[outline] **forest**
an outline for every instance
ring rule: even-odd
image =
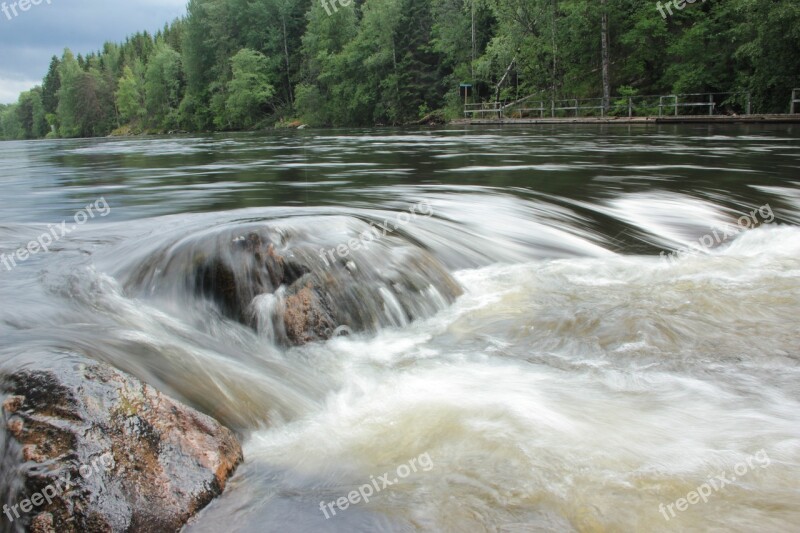
[[[257,130],[298,122],[314,126],[410,125],[429,115],[450,119],[462,115],[463,99],[459,84],[473,85],[473,101],[511,100],[536,93],[554,99],[711,92],[751,92],[754,113],[787,113],[790,91],[800,84],[800,3],[795,0],[698,0],[664,12],[661,2],[625,0],[189,0],[186,15],[156,33],[140,32],[119,43],[107,42],[97,51],[82,55],[67,49],[53,58],[41,84],[21,94],[16,104],[0,106],[0,136],[6,139],[66,138],[149,133]]]

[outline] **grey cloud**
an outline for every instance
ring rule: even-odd
[[[19,89],[20,83],[35,80],[37,84],[45,74],[52,56],[60,56],[64,48],[68,47],[77,54],[99,50],[106,41],[117,42],[136,32],[145,30],[153,32],[163,27],[165,23],[185,14],[186,0],[147,0],[136,2],[125,0],[48,0],[41,0],[40,5],[31,5],[26,13],[16,8],[18,16],[14,17],[9,5],[20,0],[0,0],[0,7],[4,1],[11,16],[11,20],[0,10],[0,72],[0,103],[7,103],[17,98],[8,96]]]

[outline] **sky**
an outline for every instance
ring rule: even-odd
[[[24,4],[31,0],[0,0],[0,103],[11,103],[17,100],[19,93],[39,84],[47,72],[52,55],[61,56],[64,48],[68,47],[76,54],[100,50],[105,41],[118,42],[138,31],[155,32],[167,23],[185,14],[187,0],[33,0],[40,5],[28,5],[27,11],[22,11],[19,6],[20,1]],[[17,15],[15,16],[11,5],[15,5]],[[7,15],[2,9],[5,3]]]

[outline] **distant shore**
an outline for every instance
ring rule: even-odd
[[[676,116],[631,117],[560,117],[526,118],[480,119],[457,119],[450,123],[454,125],[543,124],[676,124],[694,123],[701,124],[761,123],[800,123],[800,114],[760,114],[758,115],[732,115],[704,116],[698,115]]]

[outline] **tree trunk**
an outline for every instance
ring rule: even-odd
[[[516,54],[507,68],[503,76],[499,82],[496,87],[495,98],[495,103],[499,102],[499,94],[502,85],[505,81],[512,69],[515,64],[517,55]]]
[[[283,35],[285,57],[286,69],[286,74],[288,93],[290,104],[293,108],[294,105],[293,96],[293,91],[291,83],[290,70],[290,57],[288,47],[287,35],[286,20],[286,14],[284,13],[282,17]]]
[[[610,102],[610,89],[609,66],[610,62],[609,57],[609,43],[608,20],[607,0],[601,0],[601,35],[602,57],[602,73],[603,95],[603,109],[607,114]]]
[[[474,72],[474,67],[476,47],[475,46],[476,39],[475,18],[475,0],[472,0],[471,7],[471,64],[470,64],[472,80],[473,84],[475,79]]]
[[[556,90],[557,86],[556,82],[557,70],[557,43],[556,39],[557,11],[558,6],[557,4],[557,0],[551,0],[552,12],[552,17],[551,32],[553,60],[552,63],[552,99],[553,103],[557,99],[556,94]]]

